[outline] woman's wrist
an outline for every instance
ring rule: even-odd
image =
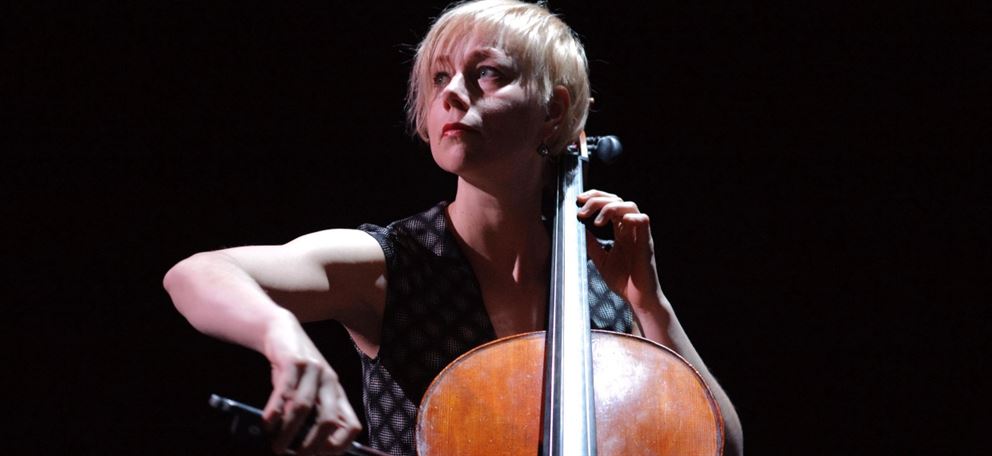
[[[291,312],[284,308],[278,306],[264,321],[260,340],[258,340],[255,349],[271,360],[275,345],[285,343],[287,335],[290,334],[303,331],[301,324],[295,316]]]
[[[631,307],[645,338],[650,339],[667,346],[671,344],[669,331],[673,318],[670,305],[659,287],[655,293],[644,293],[630,300]]]

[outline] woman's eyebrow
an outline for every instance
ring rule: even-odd
[[[504,52],[496,48],[482,48],[472,51],[465,60],[470,63],[476,63],[483,60],[492,59],[497,61],[500,63],[508,65],[512,65],[513,59]]]
[[[498,62],[509,66],[513,66],[513,59],[500,49],[493,47],[486,47],[473,50],[465,57],[464,63],[472,65],[484,60],[491,59],[497,60]],[[452,58],[452,53],[445,53],[434,56],[431,68],[442,67],[450,67],[454,66],[454,61]]]
[[[430,66],[433,68],[440,66],[451,66],[451,59],[449,54],[442,54],[444,55],[439,55],[434,58]]]

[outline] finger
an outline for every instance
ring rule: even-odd
[[[653,250],[651,233],[650,228],[650,218],[647,214],[641,213],[633,213],[624,215],[623,223],[633,228],[632,230],[635,240],[635,246],[640,250],[648,249]]]
[[[622,201],[622,198],[616,195],[596,190],[589,190],[591,191],[584,192],[578,195],[576,199],[576,204],[581,206],[588,211],[589,209],[589,204],[591,200],[607,201]]]
[[[333,430],[337,427],[335,423],[325,417],[329,406],[322,403],[317,406],[318,412],[318,416],[299,449],[298,454],[302,456],[317,454],[326,448],[326,441]]]
[[[343,397],[337,376],[331,369],[323,369],[320,378],[320,385],[317,391],[318,411],[314,424],[303,443],[301,448],[306,450],[300,454],[311,454],[318,451],[325,452],[330,449],[327,445],[330,435],[344,424],[339,411],[342,399],[347,406],[347,399]],[[336,392],[341,391],[340,397]]]
[[[604,259],[608,253],[606,249],[598,242],[595,235],[587,228],[586,235],[587,256],[591,259],[598,269],[600,269]]]
[[[268,431],[272,431],[277,428],[283,417],[283,411],[287,395],[296,388],[298,381],[298,372],[296,368],[282,369],[273,366],[272,375],[273,390],[265,407],[263,413],[263,420]]]
[[[581,203],[590,198],[599,196],[606,197],[615,198],[619,199],[618,195],[610,193],[595,189],[590,189],[578,194],[577,198]]]
[[[283,408],[284,415],[282,428],[279,434],[273,442],[273,447],[276,453],[281,453],[289,447],[304,425],[313,407],[316,394],[316,384],[319,377],[319,369],[316,364],[302,361],[296,365],[297,370],[303,370],[299,382],[294,391],[289,394]]]
[[[267,432],[272,432],[277,428],[282,419],[282,411],[283,405],[282,392],[274,389],[267,402],[262,414],[263,425]]]
[[[652,252],[649,245],[641,242],[650,238],[649,221],[649,217],[645,214],[637,212],[632,212],[623,215],[619,220],[614,222],[614,237],[615,241],[611,253],[615,254],[619,258],[626,258],[630,261],[638,261],[645,255],[651,256]]]
[[[595,196],[586,200],[581,208],[579,209],[578,214],[580,218],[586,218],[591,216],[609,204],[623,201],[619,198],[614,196]]]
[[[326,442],[329,448],[335,452],[342,452],[346,450],[361,431],[361,426],[356,415],[339,383],[336,386],[337,392],[332,395],[336,398],[337,408],[336,425]]]
[[[639,213],[639,209],[635,203],[630,201],[621,201],[617,202],[612,202],[604,206],[599,212],[594,222],[595,225],[600,226],[605,225],[609,221],[613,221],[620,225],[625,215]]]

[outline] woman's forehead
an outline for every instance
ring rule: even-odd
[[[517,60],[512,50],[508,49],[504,33],[500,33],[493,27],[459,27],[442,35],[433,49],[431,60],[433,64],[449,64],[457,61],[473,59],[495,58],[504,59],[511,62]]]
[[[509,65],[514,63],[514,59],[504,50],[489,44],[482,44],[470,41],[467,41],[457,46],[453,46],[439,53],[435,54],[433,63],[443,65],[453,65],[460,62],[476,62],[486,60],[496,60]]]

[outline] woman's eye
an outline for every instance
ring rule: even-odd
[[[450,80],[450,74],[443,72],[436,72],[433,78],[433,82],[435,86],[443,87],[447,85]]]
[[[498,79],[502,77],[502,74],[496,68],[488,66],[483,66],[478,69],[478,74],[480,79]]]

